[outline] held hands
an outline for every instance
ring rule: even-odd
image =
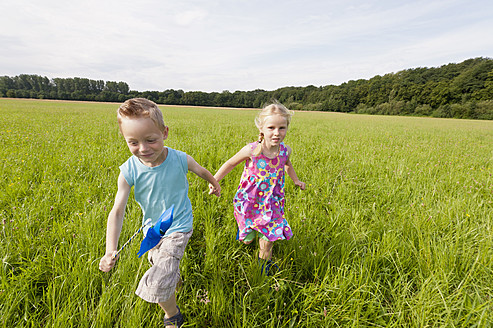
[[[221,188],[218,183],[216,187],[210,183],[209,184],[209,195],[213,194],[217,196],[218,197],[220,197],[221,189]]]
[[[119,255],[116,255],[116,257],[112,257],[118,252],[116,251],[111,252],[113,253],[106,253],[101,259],[99,265],[99,269],[104,272],[109,272],[115,265],[119,257]]]

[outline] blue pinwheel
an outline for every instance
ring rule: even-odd
[[[159,218],[157,222],[147,230],[147,234],[141,243],[138,255],[139,258],[149,250],[156,246],[164,235],[171,225],[173,221],[174,205],[170,206]]]

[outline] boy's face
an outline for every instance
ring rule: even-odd
[[[150,118],[121,118],[120,128],[124,138],[131,153],[137,157],[145,166],[154,167],[160,165],[166,159],[166,153],[163,142],[168,137],[168,126],[163,133]]]

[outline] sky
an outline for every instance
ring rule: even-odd
[[[350,80],[367,79],[380,75],[418,67],[437,67],[478,57],[493,58],[493,0],[418,0],[414,1],[392,0],[304,0],[300,1],[254,0],[97,0],[72,1],[60,0],[1,0],[0,5],[0,76],[16,76],[22,74],[33,74],[54,78],[82,77],[97,80],[127,82],[131,90],[144,91],[162,91],[168,89],[209,92],[262,90],[274,90],[285,86],[339,85]]]

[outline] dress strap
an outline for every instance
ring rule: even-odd
[[[280,148],[279,153],[280,157],[287,157],[287,149],[286,145],[282,142],[280,145]]]

